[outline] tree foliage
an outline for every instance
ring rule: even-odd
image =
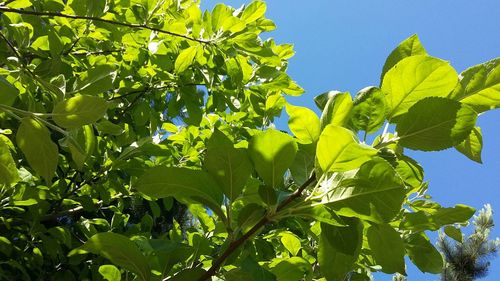
[[[434,151],[453,147],[473,160],[480,162],[482,133],[475,125],[478,114],[498,106],[499,65],[497,59],[471,68],[458,75],[448,62],[428,55],[415,35],[402,42],[389,56],[383,68],[380,85],[362,89],[353,99],[349,93],[333,91],[315,97],[320,116],[310,109],[286,103],[285,96],[298,96],[304,91],[286,73],[288,59],[294,54],[292,46],[259,37],[276,26],[265,15],[266,5],[259,0],[237,9],[219,3],[210,11],[201,12],[198,1],[113,0],[106,1],[16,0],[0,5],[0,162],[0,257],[0,279],[119,280],[133,277],[137,280],[207,280],[215,276],[223,280],[371,280],[371,271],[405,274],[405,255],[424,272],[439,273],[444,263],[424,232],[467,221],[475,210],[462,204],[446,208],[431,200],[420,164],[404,154],[406,149]],[[273,122],[286,106],[291,134],[274,129]]]

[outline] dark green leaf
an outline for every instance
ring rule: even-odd
[[[343,280],[353,268],[354,263],[358,258],[361,248],[363,236],[362,228],[363,227],[359,219],[354,218],[349,220],[349,225],[345,227],[339,227],[321,223],[321,233],[318,252],[318,261],[320,265],[320,272],[329,280],[335,281],[338,280]]]
[[[405,261],[404,263],[405,249],[404,244],[398,232],[394,228],[387,224],[382,224],[378,225],[373,225],[368,228],[367,233],[367,238],[371,251],[373,257],[376,263],[382,267],[382,272],[389,273],[397,273],[405,274]]]
[[[375,87],[368,87],[361,90],[356,96],[352,110],[351,123],[356,130],[362,130],[368,133],[372,133],[378,130],[382,125],[385,120],[386,109],[385,108],[385,96],[379,88]]]
[[[449,225],[444,228],[444,233],[449,237],[460,243],[462,243],[463,239],[463,237],[462,233],[459,228]]]
[[[423,233],[416,233],[411,235],[405,240],[406,246],[406,250],[410,258],[415,265],[423,272],[427,272],[437,274],[441,272],[443,268],[443,259],[441,255],[437,250],[430,242],[428,237]]]
[[[412,149],[428,151],[442,150],[458,144],[468,137],[474,127],[477,115],[471,108],[456,101],[444,98],[432,97],[420,101],[410,108],[407,114],[403,115],[398,121],[396,128],[399,138],[399,144]]]
[[[70,255],[86,253],[87,252],[100,255],[117,265],[138,275],[140,279],[145,281],[150,279],[150,269],[145,257],[134,242],[133,242],[127,237],[119,234],[108,232],[102,232],[94,235],[82,246],[72,251]]]
[[[290,172],[296,184],[301,184],[307,181],[311,175],[314,168],[315,154],[316,144],[308,144],[304,145],[302,144],[298,144],[298,151],[294,160],[294,161],[290,167]]]
[[[11,106],[14,102],[19,94],[19,90],[10,83],[7,80],[0,76],[0,104],[5,104],[3,105]]]
[[[205,172],[201,170],[194,170],[185,168],[159,166],[150,169],[139,178],[135,187],[139,191],[151,197],[155,198],[174,197],[179,200],[190,202],[195,201],[203,204],[207,204],[216,211],[222,202],[222,190],[212,178]]]
[[[400,225],[400,228],[404,229],[417,231],[430,230],[437,230],[443,226],[458,223],[465,223],[475,213],[475,209],[466,205],[458,204],[451,208],[443,208],[439,207],[435,209],[426,209],[426,211],[419,211],[412,213],[405,213]]]

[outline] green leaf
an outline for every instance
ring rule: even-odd
[[[347,227],[339,227],[321,223],[321,232],[318,249],[318,260],[321,273],[329,280],[344,280],[347,275],[353,268],[355,262],[358,258],[361,248],[363,236],[363,227],[361,221],[356,218],[351,218]]]
[[[276,280],[279,281],[302,280],[305,279],[310,281],[312,272],[311,265],[304,258],[298,257],[292,257],[287,259],[272,262],[269,266],[270,267],[269,271],[276,276]]]
[[[418,211],[413,213],[405,213],[399,227],[402,229],[417,231],[432,230],[437,230],[443,226],[458,223],[463,223],[472,217],[475,212],[475,209],[469,206],[458,204],[451,208],[426,209],[426,212],[422,211]]]
[[[120,281],[121,279],[121,274],[119,270],[119,269],[112,265],[101,265],[98,270],[105,280],[112,281]]]
[[[339,215],[350,217],[358,217],[367,220],[381,223],[391,221],[400,211],[406,193],[403,184],[390,164],[384,160],[380,159],[374,159],[362,165],[354,178],[343,180],[338,187],[337,187],[322,200]]]
[[[286,110],[290,118],[288,122],[289,127],[292,133],[298,138],[299,142],[304,144],[313,143],[317,141],[319,137],[320,133],[320,121],[316,114],[311,110],[304,107],[294,106],[290,104],[286,104]]]
[[[27,8],[31,6],[33,6],[32,5],[31,1],[27,0],[15,0],[6,5],[8,6],[7,7],[16,9],[20,9]]]
[[[243,20],[248,24],[253,22],[263,17],[266,11],[266,4],[262,1],[254,1],[244,9],[242,13],[241,18]]]
[[[453,98],[471,106],[479,113],[494,108],[500,107],[500,57],[487,62],[471,67],[460,74],[460,82],[451,95]]]
[[[394,228],[387,224],[381,224],[379,225],[371,225],[368,229],[366,234],[369,246],[373,257],[376,263],[382,267],[382,272],[391,274],[397,272],[405,275],[405,261],[404,263],[405,250],[404,243],[399,234]]]
[[[239,268],[235,268],[224,274],[225,280],[230,281],[276,281],[276,277],[272,273],[265,269],[261,266],[254,260],[250,257],[247,257],[243,262]]]
[[[11,106],[14,102],[19,94],[19,90],[5,79],[4,78],[0,76],[0,104],[5,104],[3,105]]]
[[[449,237],[460,243],[462,243],[463,239],[463,236],[461,230],[453,226],[449,225],[444,228],[444,233]]]
[[[431,97],[420,101],[410,108],[407,114],[403,115],[398,121],[396,128],[399,138],[399,145],[413,149],[427,151],[433,151],[445,149],[461,143],[469,135],[475,124],[477,115],[470,107],[459,102],[445,98]]]
[[[351,111],[353,104],[352,98],[348,92],[339,92],[335,91],[333,92],[329,92],[328,95],[329,98],[323,110],[321,117],[320,123],[321,129],[330,124],[341,126],[345,125],[345,124],[350,117]]]
[[[240,195],[242,190],[251,174],[253,170],[253,168],[245,149],[240,148],[236,149],[231,141],[227,138],[225,134],[216,129],[213,133],[207,145],[207,152],[205,158],[204,168],[208,171],[222,189],[225,195],[232,201]]]
[[[17,132],[16,139],[18,146],[24,154],[28,162],[33,169],[48,182],[50,182],[54,175],[58,162],[58,147],[51,139],[49,130],[41,122],[29,117],[21,119],[21,124]]]
[[[106,101],[100,97],[83,95],[78,95],[58,103],[54,108],[52,115],[54,122],[60,126],[66,128],[77,128],[97,121],[105,114],[108,106]]]
[[[193,280],[197,280],[202,276],[204,275],[206,271],[202,268],[201,267],[197,267],[195,268],[190,268],[184,269],[179,272],[174,276],[168,279],[168,281],[182,281]]]
[[[427,272],[431,273],[436,274],[440,273],[443,269],[443,259],[441,255],[437,250],[431,243],[425,233],[416,233],[408,236],[405,241],[406,246],[406,250],[410,258],[415,265],[423,272]]]
[[[72,251],[69,255],[80,254],[88,252],[99,255],[109,260],[114,264],[134,273],[142,280],[150,280],[150,269],[146,258],[134,242],[133,242],[127,237],[119,234],[108,232],[102,232],[94,235],[82,246]]]
[[[482,163],[481,155],[483,142],[482,137],[481,129],[478,127],[474,127],[470,133],[464,141],[455,146],[455,149],[466,156],[470,159],[478,163]]]
[[[290,168],[290,172],[295,182],[296,183],[301,184],[307,181],[311,175],[314,168],[315,154],[316,144],[298,144],[298,151],[294,160]]]
[[[407,112],[409,108],[422,99],[426,97],[434,96],[443,97],[448,96],[458,82],[457,73],[447,62],[433,57],[422,55],[418,55],[405,58],[388,71],[384,78],[381,89],[386,95],[387,117],[391,122],[395,118]]]
[[[95,96],[103,93],[113,88],[113,81],[116,75],[116,71],[114,66],[110,65],[98,65],[91,68],[85,72],[79,74],[78,78],[75,83],[73,93],[77,93],[81,95],[90,95]]]
[[[375,87],[368,87],[361,90],[356,96],[352,110],[351,123],[356,130],[362,130],[368,133],[372,133],[378,130],[382,125],[385,120],[386,109],[385,108],[385,96],[379,88]]]
[[[386,60],[385,64],[384,64],[381,76],[381,81],[383,80],[386,73],[395,65],[404,58],[417,55],[427,55],[426,51],[419,41],[418,35],[414,34],[400,43],[390,54]]]
[[[286,232],[283,233],[279,235],[281,235],[281,242],[286,249],[290,252],[292,256],[296,256],[302,247],[300,240],[297,236],[292,233]]]
[[[194,170],[186,168],[171,167],[161,166],[157,166],[146,171],[138,180],[135,187],[137,190],[153,198],[163,198],[171,196],[179,200],[186,202],[196,202],[206,204],[215,211],[219,211],[218,210],[223,198],[222,190],[206,171],[198,170]]]
[[[331,171],[335,172],[351,170],[359,167],[377,153],[376,150],[368,146],[358,143],[354,134],[350,130],[334,125],[327,125],[322,132],[317,145],[316,154],[321,169],[325,172]]]
[[[181,51],[175,61],[175,67],[174,65],[175,71],[176,73],[180,73],[186,70],[187,69],[191,66],[198,51],[198,45],[194,45],[196,46],[191,46]]]
[[[0,185],[5,185],[9,186],[19,181],[19,174],[14,161],[10,152],[9,145],[0,137]]]
[[[291,136],[273,129],[269,129],[264,132],[254,135],[249,144],[249,155],[259,176],[263,179],[266,185],[273,188],[277,188],[283,185],[283,177],[286,170],[290,167],[294,160],[297,150],[297,145]]]

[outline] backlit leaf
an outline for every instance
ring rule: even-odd
[[[426,97],[436,96],[439,97],[446,97],[454,88],[458,81],[458,76],[455,70],[445,61],[425,55],[417,55],[403,59],[387,72],[382,83],[381,90],[386,94],[387,117],[391,120],[407,112],[409,108],[422,99]]]
[[[33,169],[48,182],[50,182],[54,175],[58,162],[58,147],[51,139],[49,130],[41,122],[29,117],[27,117],[22,119],[21,124],[19,127],[16,137],[17,144],[25,156],[28,162]]]
[[[347,129],[334,125],[328,125],[322,132],[317,145],[316,155],[320,166],[323,171],[345,171],[354,169],[359,167],[377,153],[376,150],[368,146],[358,143],[353,133]]]
[[[427,272],[437,274],[441,272],[443,268],[443,259],[441,255],[437,250],[431,243],[425,233],[416,233],[408,236],[405,242],[406,246],[406,250],[410,258],[415,265],[423,272]]]
[[[256,170],[259,175],[269,187],[276,188],[280,187],[283,183],[283,177],[286,170],[290,167],[294,160],[297,150],[297,145],[290,135],[271,129],[269,129],[264,132],[257,134],[250,140],[249,147],[249,154]]]
[[[396,64],[403,59],[410,56],[419,55],[426,55],[426,51],[419,41],[418,35],[414,34],[400,43],[390,54],[386,60],[385,64],[384,64],[381,76],[381,81],[382,81],[386,73]]]
[[[88,124],[93,123],[102,118],[106,111],[108,106],[106,101],[100,97],[83,95],[79,95],[60,102],[55,106],[52,114],[53,120],[60,126],[66,128],[77,128]]]
[[[356,130],[362,130],[368,133],[372,133],[378,130],[382,125],[385,120],[385,116],[386,112],[385,107],[385,97],[382,91],[375,87],[368,87],[361,90],[356,96],[352,110],[351,123]]]
[[[470,159],[478,163],[482,163],[481,155],[483,142],[482,137],[481,129],[478,127],[474,127],[470,133],[464,141],[455,146],[455,149],[466,156]]]
[[[298,138],[299,142],[306,144],[316,142],[319,137],[320,133],[320,121],[316,114],[311,110],[307,108],[298,106],[294,106],[290,104],[286,104],[286,110],[290,118],[289,117],[288,125],[293,134]]]
[[[403,241],[398,232],[394,228],[387,224],[374,225],[369,226],[366,234],[373,258],[374,258],[376,263],[382,267],[382,272],[391,274],[397,272],[405,275],[405,264],[404,259],[405,253],[405,249]]]

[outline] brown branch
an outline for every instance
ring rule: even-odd
[[[251,229],[238,239],[231,242],[227,249],[224,251],[222,255],[217,258],[212,265],[197,281],[202,281],[209,280],[217,271],[228,257],[239,247],[243,244],[254,234],[262,227],[269,223],[270,221],[267,214],[259,220]],[[311,177],[294,192],[278,205],[277,212],[281,210],[289,204],[296,199],[301,196],[302,192],[309,186],[316,181],[315,173]]]
[[[198,39],[190,37],[185,35],[172,32],[153,27],[143,24],[136,24],[120,22],[91,16],[82,16],[66,14],[54,12],[43,12],[24,10],[10,8],[4,6],[0,7],[0,11],[6,12],[10,12],[19,14],[28,15],[47,17],[52,17],[50,18],[59,17],[79,20],[90,20],[102,22],[132,28],[145,29],[169,35],[171,36],[183,38],[187,40],[194,41],[199,43],[208,44],[213,44],[213,42],[209,40]]]

